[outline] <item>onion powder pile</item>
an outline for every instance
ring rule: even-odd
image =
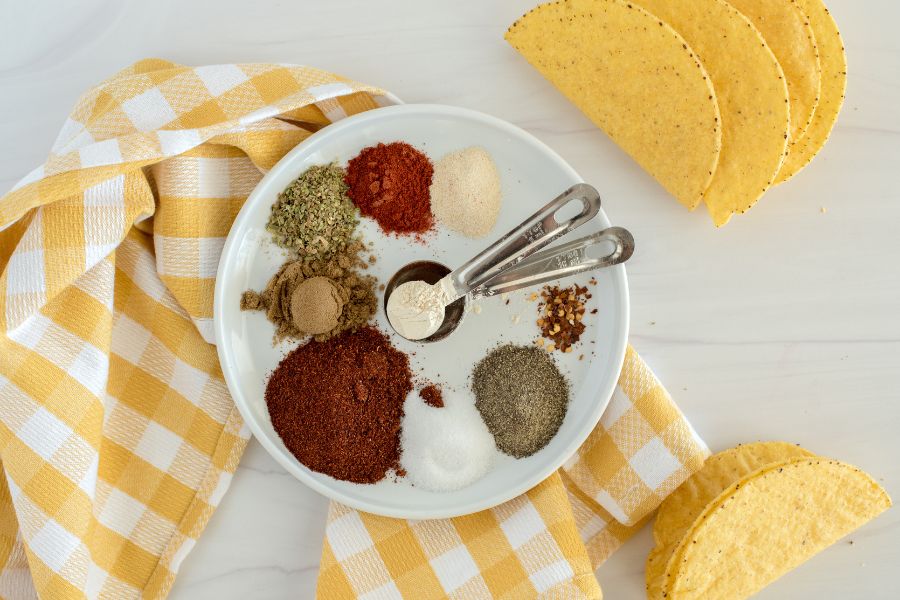
[[[430,189],[432,210],[439,221],[450,229],[470,238],[481,238],[490,232],[497,220],[501,205],[501,184],[496,166],[489,153],[482,147],[469,147],[445,156],[435,165]]]

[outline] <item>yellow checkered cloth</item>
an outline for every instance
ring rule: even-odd
[[[265,170],[315,130],[349,114],[378,106],[383,92],[310,68],[263,64],[225,65],[189,68],[158,60],[143,60],[84,94],[66,121],[46,163],[26,176],[0,202],[0,462],[0,598],[162,598],[227,488],[249,435],[226,390],[212,339],[213,284],[220,251],[236,213]]]
[[[603,596],[593,571],[644,524],[664,498],[701,466],[710,452],[642,359],[629,346],[615,393],[595,430],[561,470],[525,494],[499,506],[475,514],[445,520],[407,521],[376,516],[331,503],[316,595],[322,600],[355,598],[423,600],[445,598],[459,599],[488,598],[518,599],[531,598],[599,599]]]
[[[212,291],[220,250],[236,213],[262,173],[310,133],[339,118],[392,102],[384,92],[311,68],[262,64],[183,67],[159,59],[134,64],[85,94],[66,121],[46,163],[25,177],[0,202],[0,459],[5,476],[0,483],[0,598],[164,598],[178,569],[225,492],[249,435],[229,398],[211,342]],[[319,586],[322,598],[367,597],[600,597],[592,569],[621,544],[664,497],[701,464],[708,452],[661,386],[630,348],[620,384],[600,426],[563,470],[524,495],[492,510],[447,521],[409,522],[366,515],[336,504],[331,507]]]

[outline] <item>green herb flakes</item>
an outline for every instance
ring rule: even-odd
[[[335,164],[311,166],[280,194],[272,208],[267,228],[273,235],[275,244],[296,251],[299,256],[315,256],[326,259],[346,248],[358,221],[357,210],[347,194],[348,187],[344,181],[345,171]]]

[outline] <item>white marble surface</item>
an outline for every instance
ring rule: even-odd
[[[792,181],[771,191],[755,210],[717,231],[703,213],[688,214],[522,61],[502,40],[503,30],[537,0],[438,2],[434,0],[253,1],[228,0],[129,2],[82,0],[77,3],[0,1],[0,186],[4,190],[42,161],[71,105],[84,89],[138,58],[157,56],[188,64],[261,61],[307,63],[390,89],[408,101],[448,103],[486,111],[520,125],[552,146],[602,191],[609,216],[635,233],[639,248],[628,268],[632,292],[633,340],[714,450],[755,439],[786,439],[859,465],[876,475],[896,500],[900,498],[900,275],[900,35],[900,4],[890,1],[831,0],[830,5],[843,31],[850,61],[848,98],[833,138],[814,164]],[[314,590],[326,502],[287,475],[252,441],[230,490],[197,547],[186,560],[171,597],[176,599],[309,598]],[[900,598],[900,512],[895,508],[842,543],[820,555],[759,595],[764,599]],[[643,599],[643,561],[651,541],[646,530],[597,571],[607,599]]]

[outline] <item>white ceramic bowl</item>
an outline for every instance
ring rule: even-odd
[[[585,315],[588,328],[574,353],[553,355],[572,385],[570,407],[559,432],[542,451],[519,461],[498,453],[496,464],[484,478],[461,490],[440,493],[417,489],[404,480],[386,480],[370,486],[339,481],[306,468],[286,449],[271,424],[264,398],[266,379],[283,356],[297,343],[272,344],[273,327],[261,313],[239,311],[240,293],[247,289],[262,289],[286,256],[272,242],[264,227],[276,196],[309,166],[336,161],[343,165],[365,147],[381,142],[404,140],[428,154],[434,162],[447,152],[473,145],[485,147],[494,158],[501,176],[504,203],[497,224],[487,239],[473,240],[440,229],[427,245],[383,235],[369,218],[359,226],[366,239],[374,241],[380,258],[372,271],[384,284],[399,267],[414,260],[433,259],[452,267],[459,265],[581,178],[561,157],[531,135],[505,121],[473,111],[439,105],[400,105],[377,109],[339,121],[302,142],[269,171],[249,197],[235,221],[225,245],[218,270],[215,293],[215,329],[220,361],[229,390],[254,435],[279,464],[301,481],[326,496],[357,509],[386,516],[415,519],[452,517],[492,507],[528,490],[559,468],[585,440],[610,400],[624,358],[629,320],[628,289],[622,265],[594,273],[598,283],[590,288],[597,313]],[[479,300],[480,312],[470,312],[452,336],[432,344],[415,344],[394,334],[384,316],[380,297],[376,324],[398,348],[411,354],[411,364],[420,374],[464,395],[468,393],[467,378],[474,364],[498,341],[532,344],[536,336],[537,305],[520,292],[507,304],[499,297]],[[575,237],[610,225],[602,210],[598,219],[570,235]],[[571,279],[584,283],[589,276]]]

